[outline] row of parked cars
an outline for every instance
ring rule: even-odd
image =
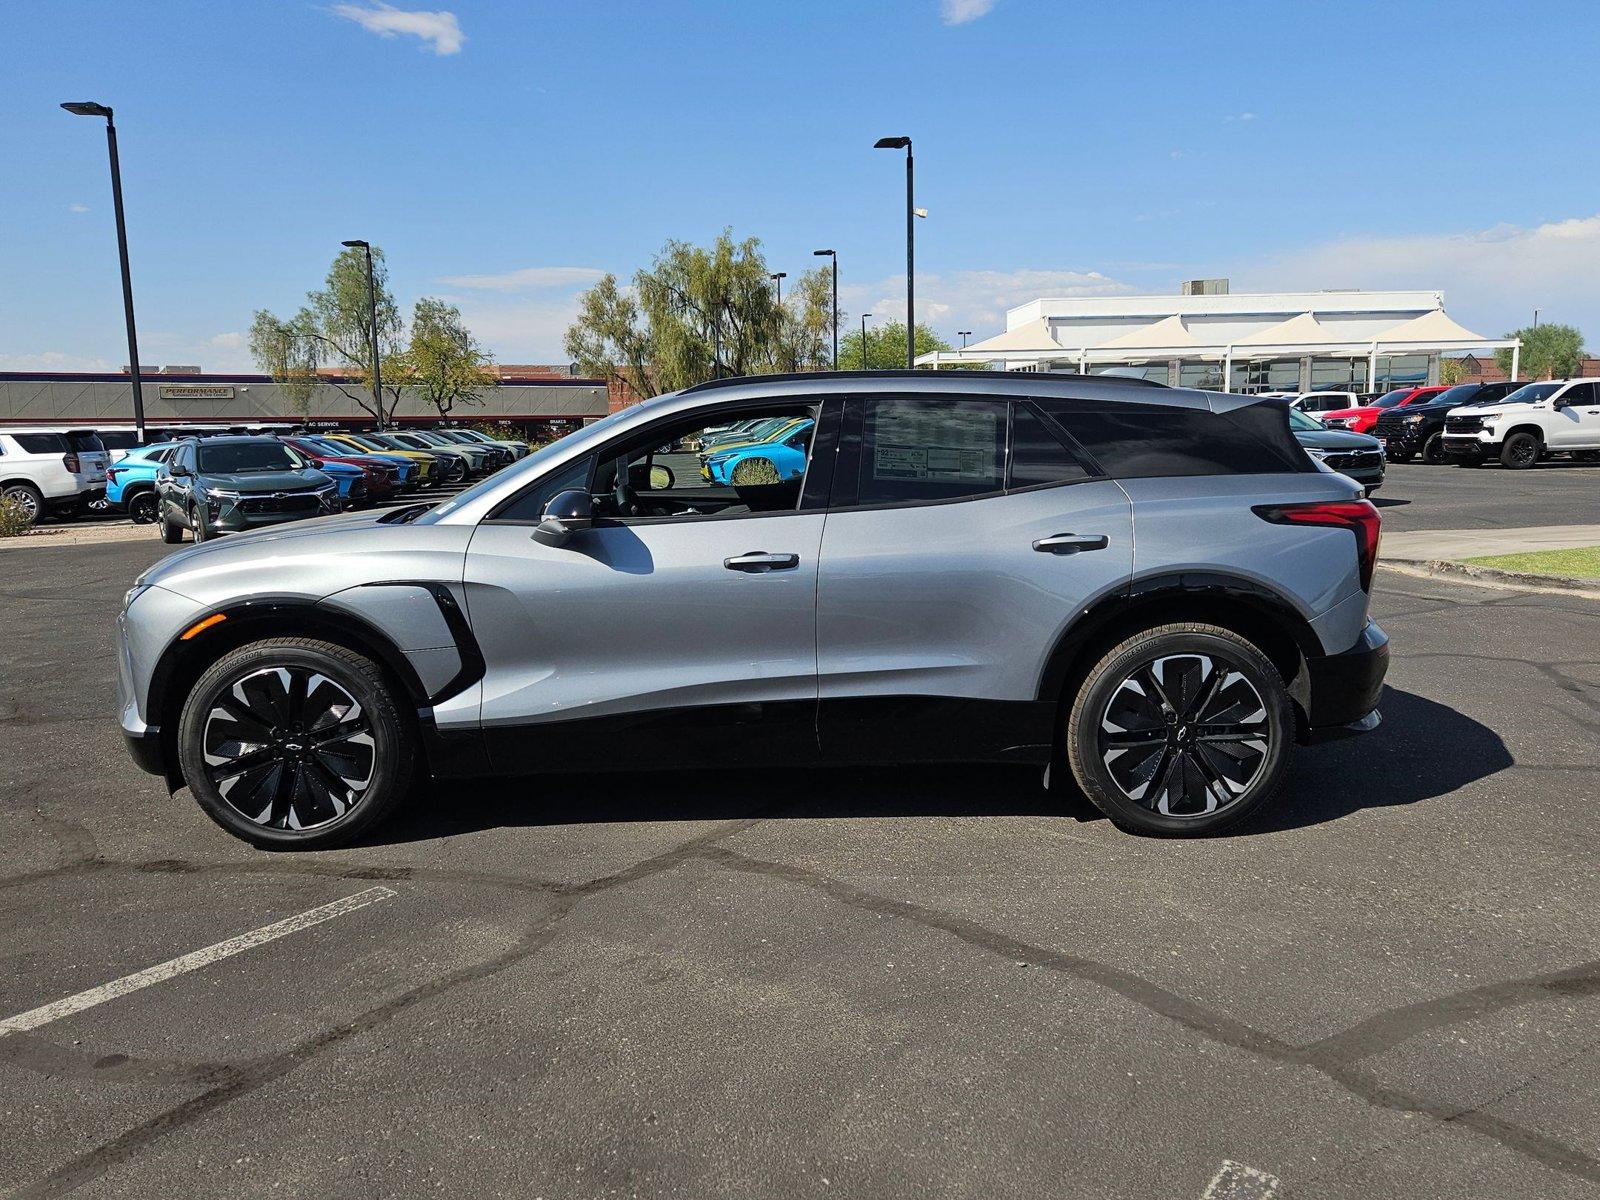
[[[131,428],[87,429],[28,427],[0,431],[0,496],[12,499],[30,524],[46,514],[66,516],[103,508],[125,512],[137,523],[161,522],[201,534],[208,513],[214,518],[205,533],[273,521],[244,518],[290,519],[340,508],[357,508],[407,492],[458,484],[493,473],[530,452],[525,442],[495,438],[471,428],[364,432],[290,430],[240,435],[222,428],[189,427],[157,434],[157,440],[139,446]]]
[[[1450,462],[1471,467],[1493,460],[1511,469],[1524,469],[1560,453],[1581,460],[1600,460],[1600,379],[1578,378],[1537,382],[1513,381],[1405,387],[1374,397],[1358,397],[1348,393],[1306,393],[1288,398],[1293,409],[1314,415],[1325,427],[1375,437],[1389,462],[1417,460],[1430,464]]]

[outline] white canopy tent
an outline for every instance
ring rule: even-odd
[[[1376,384],[1379,354],[1392,355],[1509,348],[1512,352],[1511,377],[1516,379],[1520,360],[1520,340],[1486,338],[1459,325],[1440,308],[1399,323],[1373,337],[1354,339],[1322,322],[1309,310],[1265,329],[1224,342],[1210,342],[1196,335],[1179,313],[1089,345],[1070,346],[1059,341],[1047,317],[1038,317],[996,336],[958,350],[931,352],[917,357],[916,365],[936,369],[943,365],[1002,362],[1011,370],[1048,369],[1050,364],[1076,361],[1078,372],[1087,374],[1091,365],[1178,360],[1222,363],[1223,390],[1230,390],[1234,362],[1305,356],[1366,359],[1368,390]]]

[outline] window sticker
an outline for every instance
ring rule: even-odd
[[[996,480],[1001,413],[987,405],[981,408],[914,408],[895,405],[880,408],[875,417],[873,445],[873,476],[875,480],[909,480],[934,482],[991,483]]]

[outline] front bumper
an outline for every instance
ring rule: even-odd
[[[1315,742],[1349,736],[1368,731],[1378,724],[1377,707],[1389,661],[1388,638],[1376,623],[1369,620],[1354,646],[1340,654],[1307,658],[1308,698],[1306,740]]]
[[[1444,453],[1449,457],[1471,459],[1481,459],[1489,456],[1497,447],[1499,439],[1488,430],[1481,430],[1476,433],[1460,434],[1446,433],[1443,438]]]

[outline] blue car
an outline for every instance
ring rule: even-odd
[[[324,460],[308,460],[290,447],[291,454],[295,454],[300,461],[308,464],[312,461],[317,461],[316,469],[334,480],[338,487],[338,496],[343,506],[348,509],[357,509],[365,506],[369,500],[366,473],[359,467],[350,464]]]
[[[156,518],[157,504],[155,478],[158,468],[178,443],[163,442],[130,449],[125,456],[107,468],[106,500],[109,507],[127,512],[135,524],[151,523]]]
[[[786,423],[779,440],[766,441],[753,444],[741,444],[724,451],[712,451],[705,459],[706,477],[714,484],[728,486],[746,481],[735,476],[740,464],[763,461],[776,471],[779,482],[802,478],[806,468],[808,447],[814,422],[808,419],[794,425]],[[771,476],[763,469],[761,477],[750,482],[769,482]]]

